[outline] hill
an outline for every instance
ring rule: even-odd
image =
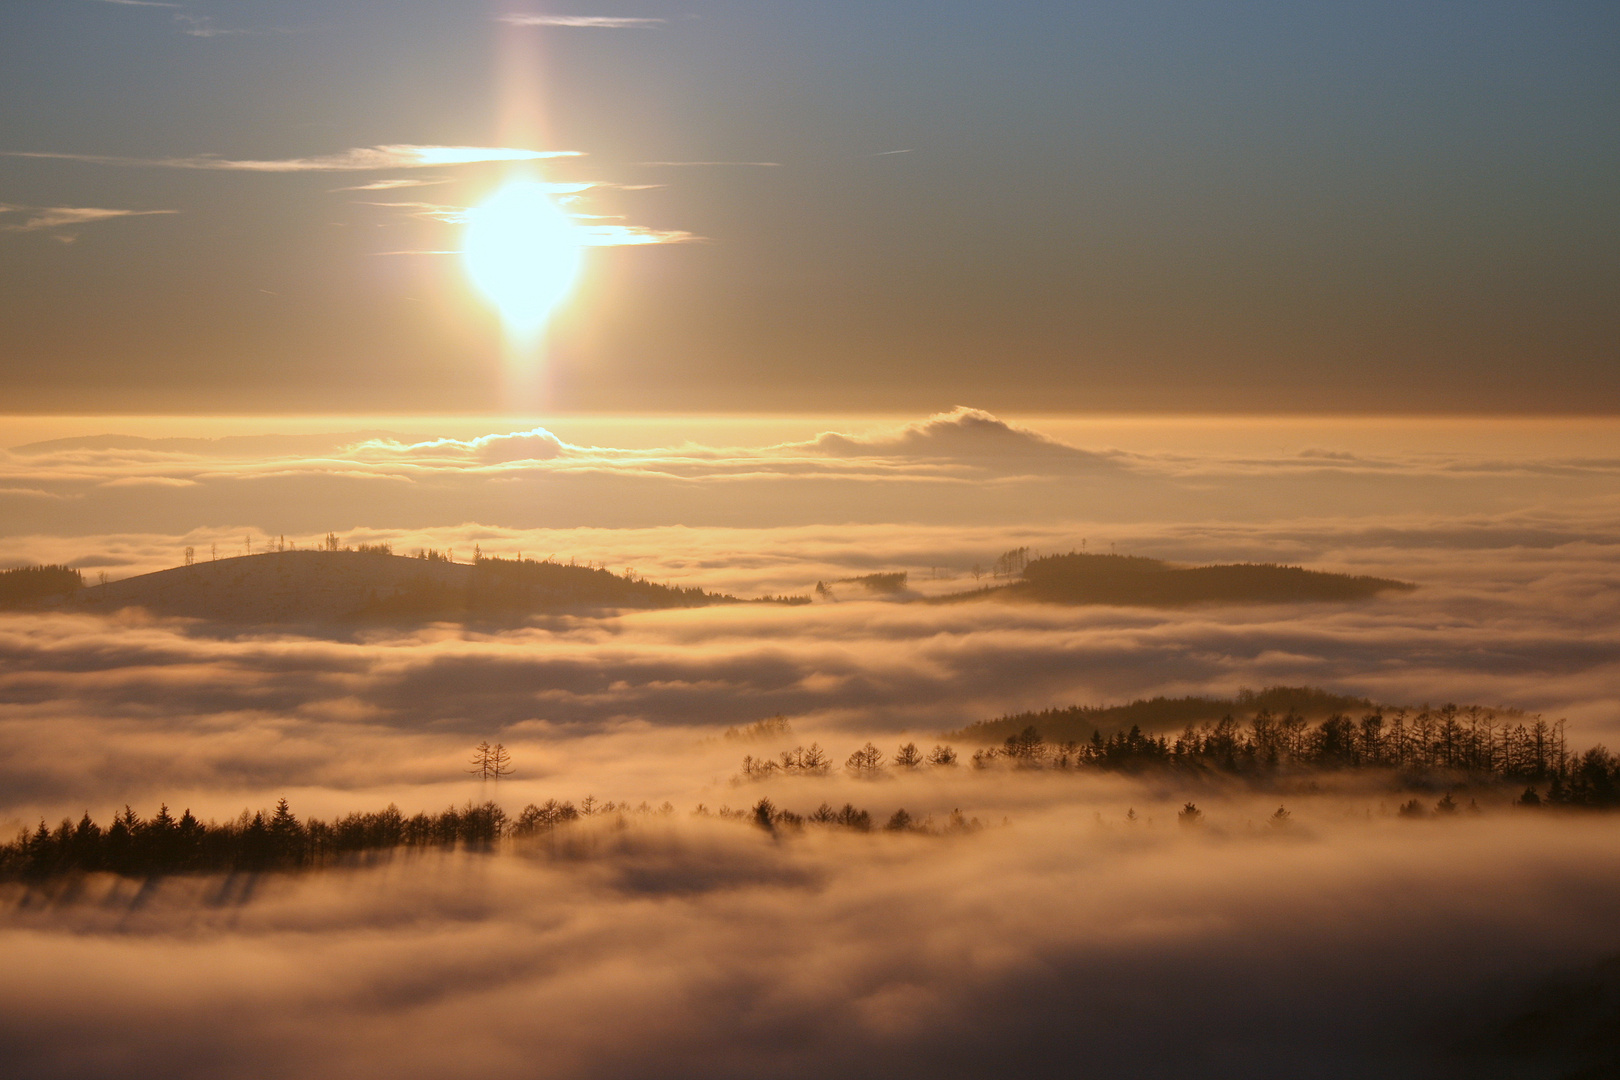
[[[1178,698],[1155,697],[1112,706],[1082,706],[1026,712],[975,723],[945,736],[971,743],[998,744],[1032,726],[1046,741],[1057,743],[1086,741],[1096,731],[1106,735],[1138,726],[1145,733],[1173,732],[1206,721],[1216,721],[1225,716],[1243,717],[1265,711],[1279,715],[1293,713],[1315,721],[1333,714],[1376,709],[1376,705],[1368,699],[1337,695],[1316,688],[1275,686],[1258,692],[1244,691],[1234,699],[1193,696]]]
[[[139,607],[157,614],[246,623],[418,622],[473,619],[508,620],[541,613],[598,609],[646,609],[691,607],[740,602],[736,597],[651,582],[591,567],[544,561],[485,558],[472,563],[455,563],[441,557],[405,557],[377,551],[306,550],[271,552],[207,561],[81,589],[72,602],[84,608],[106,610]]]
[[[1390,579],[1314,571],[1295,566],[1247,563],[1183,567],[1156,559],[1133,556],[1070,553],[1029,560],[1020,579],[1007,585],[950,595],[945,601],[993,597],[1075,605],[1090,604],[1169,607],[1211,603],[1281,603],[1362,600],[1388,590],[1411,590],[1412,584]]]

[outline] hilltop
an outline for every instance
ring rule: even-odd
[[[61,606],[106,611],[137,607],[157,614],[244,623],[319,623],[414,622],[477,619],[504,620],[557,611],[680,608],[744,602],[733,596],[657,583],[588,566],[545,561],[481,558],[472,563],[455,563],[434,552],[411,558],[379,550],[290,550],[211,560],[78,589],[61,597]]]
[[[1265,563],[1222,564],[1186,567],[1155,559],[1122,555],[1073,553],[1032,559],[1023,564],[1020,578],[1010,583],[941,597],[943,601],[995,598],[1075,605],[1092,604],[1169,607],[1211,603],[1288,603],[1369,599],[1382,591],[1415,589],[1413,584],[1391,579],[1308,570],[1300,567]]]

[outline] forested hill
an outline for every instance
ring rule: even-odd
[[[661,584],[599,568],[548,561],[481,558],[472,563],[456,563],[434,552],[417,557],[397,556],[382,550],[300,550],[278,551],[207,561],[81,589],[68,603],[93,611],[140,607],[157,614],[246,623],[414,622],[474,619],[504,620],[542,613],[588,609],[645,609],[689,607],[741,602],[732,596]]]
[[[48,606],[54,605],[75,594],[83,585],[82,575],[78,570],[59,565],[35,565],[0,571],[0,609]]]
[[[1072,553],[1029,560],[1020,579],[1006,585],[954,596],[952,600],[985,596],[1067,604],[1105,604],[1135,606],[1178,606],[1209,603],[1278,603],[1362,600],[1387,590],[1411,590],[1412,584],[1390,579],[1314,571],[1295,566],[1252,563],[1181,567],[1159,560],[1135,556]]]
[[[1095,731],[1105,735],[1135,727],[1147,733],[1176,732],[1190,725],[1214,722],[1227,715],[1243,717],[1264,712],[1279,715],[1297,715],[1317,721],[1335,713],[1357,713],[1378,708],[1370,699],[1333,694],[1316,688],[1275,686],[1257,692],[1244,691],[1232,699],[1192,696],[1177,698],[1158,697],[1109,706],[1079,706],[1026,712],[978,722],[946,736],[974,743],[997,744],[1033,726],[1042,737],[1054,743],[1087,741]]]

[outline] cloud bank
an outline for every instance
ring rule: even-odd
[[[842,835],[774,841],[748,826],[674,821],[580,830],[567,848],[492,858],[441,854],[304,877],[82,885],[76,897],[6,894],[0,933],[9,973],[0,990],[0,1051],[26,1076],[429,1077],[463,1074],[558,1077],[1075,1076],[1294,1078],[1302,1075],[1432,1077],[1457,1064],[1454,1045],[1514,1009],[1547,973],[1583,966],[1620,944],[1610,914],[1620,887],[1615,833],[1595,823],[1486,819],[1431,826],[1346,816],[1349,800],[1305,801],[1291,835],[1244,828],[1248,805],[1210,802],[1222,823],[1191,836],[1166,823],[1126,825],[1114,790],[1096,802],[1073,794],[1006,826],[954,840]]]

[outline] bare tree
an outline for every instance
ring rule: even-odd
[[[473,767],[469,772],[483,780],[489,779],[491,775],[493,748],[485,741],[477,745],[474,749],[474,756],[470,761]]]
[[[957,763],[957,753],[948,745],[936,745],[930,752],[927,759],[929,764],[936,767],[953,766]]]
[[[514,771],[511,761],[511,756],[501,743],[496,743],[489,753],[489,775],[491,779],[498,780],[512,775]]]
[[[831,763],[818,743],[814,742],[799,755],[799,769],[806,773],[819,775],[827,772]]]
[[[914,743],[908,743],[899,747],[893,760],[896,766],[905,769],[913,769],[922,763],[922,756]]]
[[[884,756],[872,743],[868,742],[864,747],[852,753],[846,761],[846,768],[858,776],[868,776],[876,774],[882,767]]]

